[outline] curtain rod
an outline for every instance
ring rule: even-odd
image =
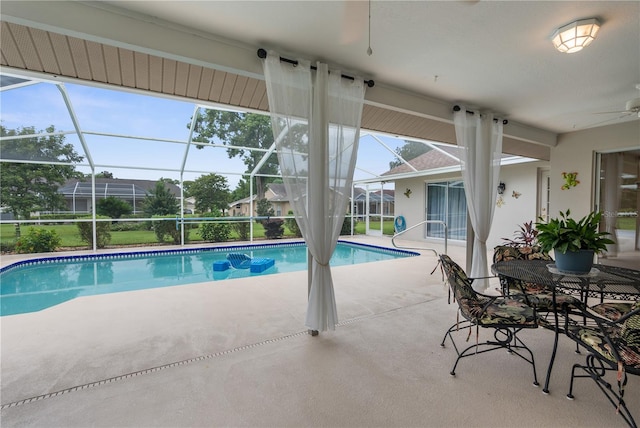
[[[267,50],[260,48],[257,52],[257,56],[262,59],[267,58]],[[296,66],[298,65],[298,61],[286,58],[281,56],[280,61],[288,63]],[[369,88],[374,87],[375,83],[373,80],[364,80],[364,82]],[[341,74],[341,77],[347,79],[351,80],[355,80],[355,78],[347,75]],[[313,70],[317,70],[316,66],[311,65],[310,68]]]
[[[453,110],[455,112],[457,112],[461,110],[461,107],[457,105],[454,105]],[[507,119],[503,119],[502,121],[503,125],[507,125],[508,124],[508,120]],[[473,115],[475,113],[472,111],[466,110],[466,113]],[[494,118],[494,122],[496,122],[500,119]]]

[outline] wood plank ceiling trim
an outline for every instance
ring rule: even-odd
[[[9,67],[122,87],[187,98],[191,100],[208,102],[257,111],[268,112],[268,100],[264,81],[218,70],[76,38],[0,20],[0,65]],[[456,144],[455,131],[452,124],[396,110],[365,104],[363,111],[362,128],[388,134]],[[503,144],[504,152],[549,160],[549,148],[505,137]]]

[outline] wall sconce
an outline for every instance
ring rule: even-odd
[[[506,190],[506,186],[504,182],[500,182],[500,183],[497,188],[497,193],[501,195],[504,194],[505,190]]]
[[[589,18],[576,21],[559,28],[552,34],[552,43],[557,50],[564,53],[572,53],[577,52],[592,43],[596,36],[600,27],[600,22],[595,18]]]

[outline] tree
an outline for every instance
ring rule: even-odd
[[[407,161],[411,160],[431,150],[431,147],[423,143],[414,141],[405,141],[404,145],[396,149],[396,153],[400,156]],[[398,166],[403,165],[403,162],[397,158],[389,163],[390,170]]]
[[[256,212],[258,216],[263,217],[270,217],[275,215],[275,213],[272,207],[270,202],[265,198],[263,198],[258,200],[256,208]]]
[[[112,179],[114,178],[113,173],[110,172],[105,170],[95,175],[96,178],[107,178]]]
[[[250,191],[249,185],[248,181],[244,180],[245,179],[240,179],[235,189],[232,191],[230,199],[232,201],[237,201],[249,197]]]
[[[189,196],[195,198],[195,207],[197,211],[207,212],[208,211],[220,211],[224,212],[228,207],[229,198],[230,194],[226,178],[213,172],[212,174],[204,175],[189,183],[188,192]]]
[[[269,149],[274,141],[269,116],[247,113],[241,113],[208,109],[203,113],[199,113],[196,123],[195,136],[194,141],[213,143],[219,140],[225,145],[252,148]],[[228,148],[227,153],[230,158],[239,156],[247,167],[246,172],[251,173],[264,156],[266,152],[240,148]],[[276,175],[279,171],[278,162],[276,154],[272,153],[258,172],[262,174]],[[255,176],[256,192],[259,198],[263,198],[266,190],[266,184],[272,180],[268,177]],[[202,145],[198,145],[198,149],[204,148]]]
[[[149,192],[150,194],[146,196],[143,202],[144,212],[148,217],[155,215],[174,215],[178,213],[179,209],[179,205],[177,199],[169,190],[166,186],[164,181],[158,181],[156,184],[155,189]]]
[[[131,214],[132,210],[132,206],[130,204],[123,200],[113,196],[110,196],[99,200],[97,203],[96,211],[98,215],[106,216],[115,219],[119,218],[123,215]]]
[[[65,208],[64,196],[57,193],[58,187],[71,178],[81,178],[82,174],[76,171],[74,165],[22,163],[15,163],[7,162],[2,164],[0,176],[0,188],[2,204],[7,207],[17,217],[30,218],[31,212],[39,210],[51,211]],[[79,163],[84,158],[75,152],[73,145],[64,143],[65,135],[49,135],[45,136],[2,141],[2,159],[67,163]],[[35,131],[34,127],[28,127],[15,129],[8,129],[0,125],[0,137],[28,135],[45,132],[51,134],[55,132],[54,126],[50,126],[44,131]]]
[[[166,183],[171,184],[179,185],[179,180],[175,179],[168,178],[162,177],[157,181],[161,181]]]

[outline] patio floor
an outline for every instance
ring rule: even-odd
[[[591,380],[577,380],[575,401],[566,400],[571,365],[584,359],[569,340],[562,337],[548,395],[532,385],[531,366],[501,350],[462,360],[454,378],[448,374],[454,361],[453,347],[440,348],[441,337],[456,318],[456,305],[447,305],[447,290],[438,271],[431,276],[437,258],[426,250],[422,256],[332,269],[340,323],[335,330],[311,338],[305,327],[307,272],[301,272],[232,280],[79,298],[37,313],[2,317],[1,420],[2,427],[25,426],[202,426],[275,427],[452,426],[621,427],[626,425]],[[539,381],[543,382],[553,339],[552,332],[542,329],[521,333],[535,354]],[[629,408],[640,409],[640,379],[632,376],[625,391]],[[391,247],[389,238],[363,237],[355,241]],[[464,267],[464,247],[449,247],[448,253]],[[459,332],[463,341],[467,330]]]

